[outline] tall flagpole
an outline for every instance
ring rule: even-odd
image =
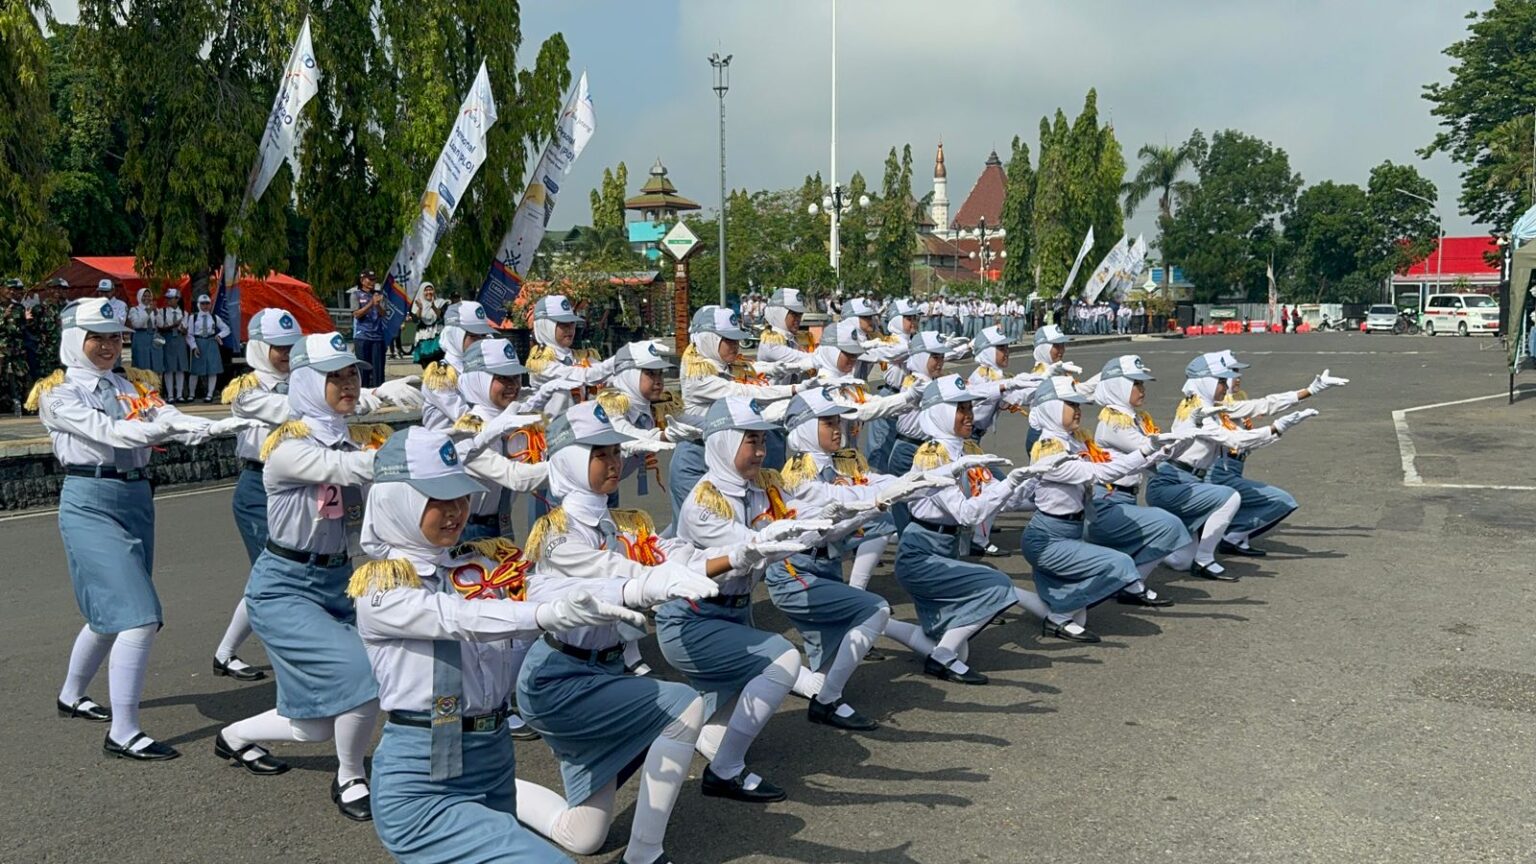
[[[834,270],[837,291],[841,294],[842,286],[840,268],[840,196],[835,193],[838,186],[837,161],[837,67],[836,0],[832,0],[831,105],[830,166],[831,174],[829,180],[833,193],[833,203],[830,209],[830,262]]]

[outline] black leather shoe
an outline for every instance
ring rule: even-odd
[[[520,722],[515,725],[511,723],[509,718],[508,728],[510,737],[516,741],[531,741],[538,740],[542,737],[539,732],[525,722]],[[514,713],[512,716],[519,716]],[[521,721],[520,716],[517,720]]]
[[[1202,565],[1198,563],[1192,563],[1190,570],[1191,575],[1202,578],[1227,582],[1238,582],[1240,577],[1228,571],[1218,572],[1212,572],[1207,565]]]
[[[1266,557],[1267,553],[1265,550],[1250,546],[1240,546],[1223,540],[1218,543],[1218,551],[1224,554],[1246,557]]]
[[[807,717],[810,722],[848,731],[872,731],[879,728],[878,722],[856,711],[848,716],[840,716],[837,712],[838,707],[845,703],[841,699],[831,704],[823,703],[813,698],[809,704]]]
[[[1101,642],[1101,638],[1096,634],[1086,628],[1080,633],[1075,634],[1068,631],[1064,626],[1046,619],[1042,624],[1042,631],[1043,635],[1081,643],[1090,644]]]
[[[85,695],[71,704],[67,704],[60,700],[56,702],[57,711],[59,716],[65,718],[78,718],[94,722],[110,722],[112,715],[110,709],[97,703]]]
[[[366,787],[367,781],[361,777],[349,781],[345,784],[340,784],[338,780],[334,779],[331,789],[331,797],[341,815],[353,821],[364,822],[372,821],[371,806],[371,794],[349,802],[343,801],[341,797],[342,793],[354,786],[361,785]]]
[[[130,749],[138,740],[149,738],[142,732],[137,734],[125,744],[119,744],[111,739],[110,733],[104,737],[103,750],[108,756],[140,761],[166,761],[177,758],[181,755],[176,749],[151,739],[149,744],[137,750]]]
[[[1126,591],[1117,592],[1116,599],[1119,604],[1149,607],[1165,607],[1174,605],[1174,601],[1164,597],[1150,597],[1146,591],[1139,593],[1134,593]]]
[[[273,757],[263,750],[262,755],[250,760],[243,758],[246,753],[254,748],[261,749],[255,744],[249,744],[238,749],[233,748],[224,738],[221,731],[216,737],[214,744],[214,755],[221,759],[230,760],[250,773],[260,776],[273,776],[285,773],[289,770],[289,765]]]
[[[783,789],[761,778],[756,788],[749,790],[742,785],[750,772],[745,769],[734,778],[728,780],[720,778],[707,766],[703,774],[701,791],[704,796],[726,798],[751,803],[771,803],[785,800],[787,796]]]
[[[924,660],[924,674],[943,680],[958,683],[972,685],[986,685],[990,679],[985,675],[969,668],[964,674],[929,657]]]
[[[663,850],[656,858],[652,860],[649,864],[672,864],[671,860]]]
[[[867,662],[880,662],[889,659],[890,655],[872,646],[866,653],[863,659]]]
[[[229,664],[240,660],[237,656],[231,655],[228,660],[221,662],[214,657],[212,668],[215,677],[230,677],[240,681],[252,681],[261,680],[266,677],[266,672],[244,663],[243,668],[231,668]]]

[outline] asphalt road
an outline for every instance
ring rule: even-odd
[[[1136,349],[1159,377],[1148,402],[1163,423],[1171,417],[1185,361],[1197,351],[1231,346],[1255,363],[1245,384],[1252,394],[1302,387],[1325,366],[1355,382],[1315,399],[1323,415],[1252,458],[1248,474],[1286,486],[1303,508],[1263,543],[1273,554],[1263,560],[1227,562],[1244,580],[1220,585],[1161,570],[1154,579],[1179,605],[1151,612],[1106,605],[1094,611],[1091,624],[1107,641],[1087,647],[1039,638],[1037,625],[1017,615],[978,636],[971,663],[993,676],[987,688],[937,683],[895,644],[882,644],[892,659],[864,664],[848,689],[849,700],[885,723],[880,732],[856,737],[806,723],[804,702],[790,697],[750,754],[751,766],[789,788],[790,801],[760,809],[684,792],[668,835],[667,851],[680,862],[1292,862],[1529,861],[1536,857],[1531,781],[1536,705],[1530,625],[1533,490],[1531,403],[1474,402],[1404,414],[1424,486],[1407,487],[1392,411],[1503,392],[1502,354],[1480,339],[1331,335],[1238,337],[1095,347],[1068,355],[1092,371],[1113,354]],[[156,644],[143,708],[146,729],[186,754],[174,763],[142,765],[104,758],[99,749],[104,726],[56,719],[52,705],[78,622],[52,516],[0,520],[6,590],[0,596],[0,778],[0,860],[8,862],[258,862],[387,860],[370,827],[342,821],[326,796],[334,759],[325,745],[278,748],[296,770],[273,779],[251,777],[211,756],[216,729],[274,704],[271,681],[246,686],[210,676],[209,658],[245,579],[246,563],[230,519],[227,489],[161,499],[156,578],[169,621]],[[559,782],[546,747],[519,744],[519,774],[547,785]],[[585,861],[616,862],[627,834],[633,783],[604,853]],[[992,449],[1022,459],[1024,425],[1007,417]],[[872,583],[912,619],[887,562]],[[763,601],[759,621],[779,629],[785,622]],[[1023,579],[1028,567],[1016,554],[1000,566]],[[1006,518],[1003,538],[1016,545],[1020,518]],[[105,669],[90,693],[106,699]],[[245,658],[262,664],[261,648],[249,646]]]

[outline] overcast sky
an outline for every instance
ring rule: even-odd
[[[1144,143],[1179,143],[1194,129],[1236,128],[1282,147],[1307,184],[1325,179],[1364,184],[1370,168],[1385,159],[1413,164],[1437,185],[1450,234],[1487,230],[1457,213],[1458,168],[1441,156],[1427,162],[1414,155],[1437,131],[1420,87],[1448,76],[1443,49],[1465,33],[1465,13],[1492,5],[1486,0],[1227,0],[1164,0],[1156,4],[1086,0],[843,0],[838,5],[838,174],[845,180],[856,169],[878,186],[887,149],[909,142],[914,149],[914,194],[929,191],[936,141],[945,142],[953,214],[994,146],[1003,154],[1016,133],[1036,148],[1039,119],[1059,107],[1074,116],[1088,87],[1097,87],[1101,117],[1113,122],[1133,172],[1136,150]],[[587,69],[598,120],[596,135],[578,162],[553,219],[556,226],[590,221],[586,194],[608,165],[629,164],[632,194],[659,155],[680,192],[712,209],[718,202],[718,117],[707,54],[733,54],[727,109],[728,182],[734,189],[796,186],[808,172],[829,172],[831,0],[692,0],[640,3],[625,0],[523,0],[524,64],[548,34],[562,31],[571,49],[573,75]],[[63,19],[74,18],[74,0],[54,0]],[[1150,228],[1144,214],[1131,227]]]

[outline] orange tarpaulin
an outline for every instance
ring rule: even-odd
[[[264,308],[281,307],[292,312],[304,333],[328,332],[335,328],[324,305],[315,295],[310,285],[286,274],[271,272],[264,280],[243,272],[240,279],[241,316],[239,322],[227,322],[239,335],[243,343],[249,317]],[[137,303],[137,291],[148,284],[148,280],[135,270],[133,256],[110,256],[106,257],[73,257],[68,264],[51,273],[47,279],[61,278],[69,284],[69,297],[74,298],[93,294],[97,283],[104,278],[111,278],[120,288],[115,294],[131,307]],[[165,287],[176,287],[181,293],[181,306],[192,312],[194,298],[189,296],[190,276],[183,275],[176,279],[164,281]]]

